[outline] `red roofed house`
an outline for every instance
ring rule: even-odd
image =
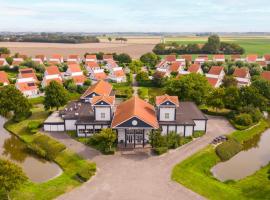
[[[266,80],[270,81],[270,71],[265,71],[261,73],[261,77]]]
[[[5,86],[10,84],[7,73],[4,71],[0,71],[0,83]]]
[[[245,59],[243,59],[242,60],[241,55],[235,54],[233,55],[231,55],[231,60],[235,62],[238,61],[245,61]]]
[[[208,61],[208,55],[200,55],[195,59],[194,64],[198,64],[201,65],[206,62]]]
[[[104,62],[105,61],[110,60],[114,60],[113,57],[113,55],[111,54],[104,54],[103,57]]]
[[[250,81],[251,77],[249,71],[247,68],[236,68],[233,74],[233,75],[236,79],[238,83],[238,87],[245,86],[249,86],[251,83],[251,79]]]
[[[103,69],[98,69],[100,70],[94,70],[93,73],[90,74],[90,78],[94,81],[105,80],[107,79],[107,76]]]
[[[222,83],[222,81],[225,75],[224,67],[220,66],[212,66],[208,73],[207,72],[206,77],[209,83],[215,88],[219,87]]]
[[[47,66],[44,74],[44,77],[42,83],[41,82],[42,87],[46,87],[51,81],[55,81],[61,84],[62,84],[62,77],[60,72],[57,66],[49,66],[48,68]]]
[[[74,81],[76,85],[83,85],[86,80],[86,77],[84,75],[82,70],[81,69],[79,64],[71,64],[67,66],[69,67],[68,68],[65,74],[70,78],[72,78]]]
[[[99,65],[96,61],[88,61],[85,63],[85,67],[89,74],[90,73],[91,74],[92,73],[96,70],[100,70],[101,69]]]
[[[86,54],[85,61],[86,62],[97,62],[97,58],[95,54],[92,55],[88,54],[87,56]]]
[[[9,65],[6,60],[5,58],[0,58],[0,67],[1,67]]]
[[[225,55],[221,54],[217,54],[219,55],[213,55],[213,61],[216,62],[225,62]]]
[[[19,72],[17,81],[22,82],[32,82],[37,83],[38,81],[38,80],[35,73],[34,69],[30,68],[21,68],[23,69],[19,69]]]
[[[31,59],[33,61],[38,64],[43,64],[47,59],[45,55],[36,55],[35,57]]]
[[[64,60],[63,56],[58,54],[56,54],[52,55],[52,56],[49,60],[50,63],[53,64],[59,64],[64,62]]]
[[[21,63],[25,61],[24,60],[23,58],[13,58],[13,61],[10,67],[11,68],[15,67],[18,66],[16,67],[20,66]]]
[[[192,55],[181,55],[181,58],[185,59],[186,62],[190,62],[191,64],[192,60]]]
[[[114,69],[114,68],[118,68],[119,67],[117,63],[112,59],[107,59],[106,62],[105,68],[109,70],[110,71]]]
[[[118,68],[113,68],[110,72],[109,76],[108,77],[111,81],[119,83],[124,82],[126,82],[126,75],[124,71],[121,67],[116,67]]]
[[[79,55],[69,55],[67,59],[67,62],[71,64],[72,63],[78,63],[78,65],[81,61],[81,59]]]
[[[255,63],[257,60],[258,59],[258,55],[256,54],[250,54],[246,56],[246,62],[251,63]]]
[[[191,64],[193,65],[189,66],[187,71],[181,71],[180,74],[185,75],[185,74],[196,73],[203,74],[203,71],[200,65],[198,64]]]
[[[39,90],[37,85],[38,81],[35,72],[32,68],[22,68],[24,69],[20,69],[19,72],[18,78],[15,85],[17,89],[21,91],[24,95],[25,96],[30,98],[37,97],[39,94]]]
[[[175,62],[176,60],[176,55],[168,55],[165,57],[165,61],[170,62]]]
[[[264,57],[265,61],[267,65],[270,64],[270,54],[265,54]]]

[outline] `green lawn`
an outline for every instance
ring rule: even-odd
[[[236,43],[243,47],[246,51],[246,54],[250,54],[255,53],[261,55],[263,55],[267,53],[270,53],[270,38],[268,37],[246,37],[242,36],[244,37],[221,37],[221,41],[233,43]],[[166,43],[177,42],[175,43],[182,44],[191,44],[189,43],[204,44],[207,40],[207,38],[205,37],[178,37],[174,38],[166,38]]]
[[[209,145],[209,146],[198,152],[192,156],[188,158],[174,167],[171,178],[175,181],[209,199],[218,200],[231,200],[254,199],[270,199],[270,182],[267,177],[268,177],[267,171],[270,169],[270,165],[268,165],[252,175],[245,178],[239,181],[235,181],[221,182],[212,176],[210,169],[220,161],[219,157],[217,156],[213,147]],[[236,131],[231,134],[232,137],[236,139],[240,142],[243,142],[255,135],[263,132],[269,125],[267,122],[263,121],[256,126],[248,130],[244,131]]]
[[[87,161],[82,158],[76,154],[66,149],[61,152],[57,154],[54,160],[62,169],[63,173],[59,176],[47,182],[43,183],[34,183],[29,181],[25,184],[18,190],[12,192],[10,196],[14,200],[49,200],[53,199],[62,194],[82,184],[82,181],[78,177],[78,175],[85,174],[82,170],[87,170],[88,172],[87,176],[91,176],[87,178],[89,178],[94,174],[95,170],[95,164]],[[43,107],[39,106],[35,106],[32,110],[33,113],[31,117],[21,122],[17,123],[10,121],[6,123],[5,128],[11,132],[15,134],[27,144],[31,144],[36,136],[38,134],[32,134],[28,131],[27,127],[28,123],[32,120],[38,120],[43,121],[48,117],[48,112],[44,111]],[[49,138],[50,143],[55,139]]]
[[[163,88],[151,87],[139,87],[139,96],[144,99],[149,99],[151,103],[154,99],[155,100],[156,95],[157,96],[164,95],[165,93],[164,89]]]

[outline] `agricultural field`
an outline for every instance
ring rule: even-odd
[[[252,36],[254,37],[248,36],[230,36],[226,37],[221,37],[221,41],[233,43],[237,43],[238,44],[246,50],[246,54],[256,54],[263,55],[267,53],[270,53],[270,36]],[[188,44],[192,43],[203,44],[207,41],[207,37],[167,37],[169,38],[164,38],[164,39],[166,43],[170,43],[175,42],[179,44]]]

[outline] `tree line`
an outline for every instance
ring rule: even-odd
[[[200,44],[193,43],[185,45],[180,45],[176,42],[169,43],[163,44],[165,43],[160,43],[155,46],[153,50],[153,52],[159,55],[166,55],[174,53],[179,54],[224,54],[228,55],[237,54],[244,54],[246,50],[239,45],[235,43],[221,42],[219,36],[217,35],[212,35],[208,37],[208,41],[203,45],[198,45]]]

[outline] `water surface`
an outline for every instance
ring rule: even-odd
[[[23,170],[30,180],[38,183],[47,181],[61,174],[62,172],[61,168],[53,162],[49,162],[43,159],[41,159],[27,152],[25,144],[16,137],[8,132],[3,127],[5,120],[4,118],[0,117],[0,157],[12,161],[21,166]]]
[[[219,163],[211,169],[212,172],[215,177],[222,181],[231,180],[238,180],[250,175],[254,173],[262,167],[267,165],[270,161],[270,129],[269,129],[260,135],[257,135],[253,138],[245,143],[244,144],[244,149],[229,160],[224,162]]]

